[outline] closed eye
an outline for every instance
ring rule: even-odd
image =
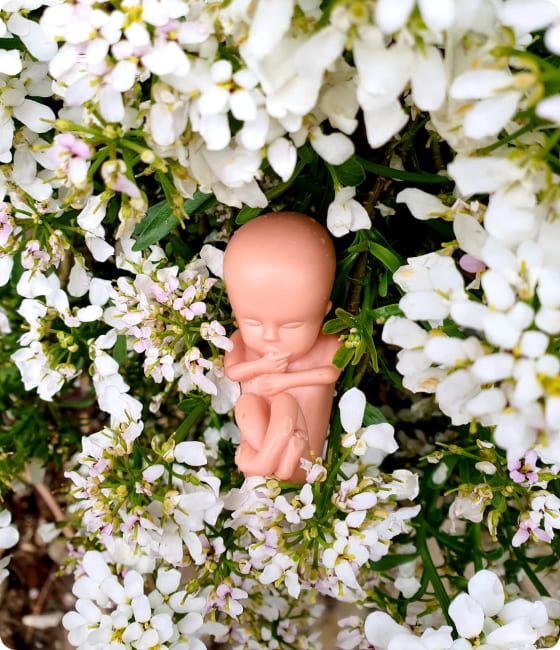
[[[295,329],[300,327],[305,324],[302,322],[292,322],[284,324],[283,323],[282,327],[288,329]]]
[[[251,319],[246,319],[242,321],[244,325],[251,327],[257,327],[262,325],[262,323],[260,321]]]

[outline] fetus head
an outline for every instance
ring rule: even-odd
[[[310,217],[298,213],[280,212],[260,216],[241,227],[233,236],[226,249],[224,261],[224,276],[226,287],[244,344],[260,356],[277,353],[288,355],[289,362],[300,358],[312,349],[320,334],[324,318],[330,307],[330,293],[333,285],[336,261],[333,244],[326,229]]]

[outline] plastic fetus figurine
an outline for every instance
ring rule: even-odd
[[[320,457],[326,437],[335,384],[340,372],[331,362],[340,345],[337,336],[321,334],[323,320],[331,305],[329,298],[333,283],[336,263],[333,244],[325,228],[307,215],[289,212],[279,212],[260,216],[241,227],[233,236],[226,249],[224,260],[225,284],[239,329],[232,334],[233,349],[225,355],[225,373],[232,380],[240,382],[242,393],[235,407],[235,418],[240,430],[241,443],[236,452],[235,462],[245,476],[274,475],[282,480],[303,483],[306,474],[300,467],[300,458]]]

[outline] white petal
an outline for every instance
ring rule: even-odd
[[[103,313],[103,311],[101,307],[97,305],[89,305],[89,306],[82,308],[78,310],[77,315],[78,319],[82,322],[92,322],[100,319]]]
[[[375,10],[375,18],[376,22],[384,33],[390,34],[400,29],[406,23],[414,5],[414,0],[378,0]]]
[[[455,15],[455,4],[453,0],[419,0],[418,3],[422,17],[428,28],[435,32],[446,29],[452,25]]]
[[[269,0],[265,3],[259,3],[252,18],[249,36],[247,43],[247,47],[252,56],[257,58],[261,58],[272,50],[279,42],[284,34],[289,28],[293,11],[293,4],[292,0]]]
[[[426,220],[436,218],[442,216],[447,210],[446,206],[435,196],[416,188],[408,188],[399,192],[396,198],[397,203],[405,203],[414,217],[420,220]]]
[[[486,355],[476,360],[471,369],[474,376],[482,383],[493,383],[511,377],[513,372],[514,360],[513,355],[505,353],[495,353],[497,354]]]
[[[476,139],[497,135],[513,116],[517,109],[518,102],[521,96],[519,92],[513,91],[501,93],[499,96],[479,101],[467,114],[464,121],[464,133],[469,137]]]
[[[448,611],[451,618],[455,624],[459,635],[468,638],[472,638],[480,634],[482,630],[484,622],[484,612],[480,604],[470,595],[463,593],[457,596],[451,603]]]
[[[512,324],[505,314],[489,312],[484,319],[484,330],[486,338],[489,342],[504,349],[512,349],[517,343],[521,334],[520,330]]]
[[[267,158],[273,170],[281,177],[283,181],[287,181],[291,176],[294,170],[297,160],[297,150],[291,141],[286,138],[280,137],[273,141],[267,148]]]
[[[479,417],[488,414],[501,413],[505,408],[507,401],[505,396],[502,390],[495,388],[492,388],[483,390],[466,404],[466,407],[471,414],[475,417]]]
[[[395,345],[407,349],[412,349],[422,347],[428,338],[428,333],[417,324],[405,318],[396,316],[391,316],[384,326],[382,334],[382,339],[385,343]]]
[[[434,111],[440,108],[445,98],[446,90],[446,73],[442,57],[439,49],[433,46],[426,47],[426,55],[420,52],[416,56],[412,70],[411,84],[412,88],[412,96],[415,103],[421,110],[428,111]]]
[[[362,434],[361,439],[365,441],[368,447],[381,450],[389,454],[393,453],[398,449],[398,445],[394,439],[394,427],[388,423],[379,423],[381,424],[372,425],[367,427]]]
[[[464,213],[458,213],[455,217],[453,223],[454,234],[458,241],[460,248],[477,260],[481,260],[481,251],[488,238],[488,234],[478,220],[471,215]]]
[[[18,74],[22,69],[22,64],[19,50],[8,50],[0,49],[0,73],[13,76]]]
[[[13,113],[16,118],[22,122],[35,133],[43,133],[53,128],[53,124],[56,117],[52,110],[47,106],[26,98],[22,104],[13,108]]]
[[[518,34],[523,34],[542,29],[558,19],[558,10],[554,3],[547,0],[527,0],[523,2],[516,0],[508,0],[498,10],[498,15],[504,25],[512,26]]]
[[[137,622],[142,623],[149,621],[152,613],[151,607],[147,596],[143,594],[133,598],[131,604],[134,615]]]
[[[380,147],[391,139],[407,122],[409,118],[398,101],[394,100],[382,107],[364,111],[364,118],[368,142],[372,148],[376,148]]]
[[[462,196],[469,196],[476,193],[491,193],[521,178],[524,173],[522,169],[508,159],[495,157],[470,157],[459,155],[448,166],[448,171],[457,184]]]
[[[87,551],[84,556],[82,562],[83,567],[87,574],[92,578],[100,581],[111,574],[111,572],[108,567],[100,552],[96,551]]]
[[[10,526],[5,527],[0,529],[0,549],[7,549],[13,546],[18,543],[19,539],[19,534],[18,530],[14,527]]]
[[[115,88],[111,86],[106,85],[101,88],[99,95],[99,109],[103,118],[109,122],[122,122],[124,115],[124,106],[121,93]]]
[[[493,309],[504,311],[508,309],[514,304],[516,297],[513,290],[502,273],[490,269],[482,275],[481,283],[485,293],[488,305]]]
[[[186,441],[178,444],[175,448],[175,459],[179,462],[194,466],[206,465],[207,463],[204,444],[202,442],[194,441]]]
[[[539,635],[533,628],[529,620],[525,618],[521,618],[498,628],[487,635],[485,641],[490,645],[495,645],[503,648],[517,646],[526,647],[535,643]]]
[[[560,123],[560,95],[556,95],[547,97],[540,101],[535,108],[536,114],[543,119],[545,119],[555,123]]]
[[[367,639],[372,645],[380,648],[380,650],[386,649],[392,638],[407,631],[404,627],[396,623],[389,615],[384,612],[377,611],[368,615],[364,624],[364,631]]]
[[[511,74],[504,70],[484,69],[474,69],[465,72],[456,77],[451,86],[449,92],[450,96],[456,99],[478,99],[489,98],[495,96],[497,91],[506,89],[512,85],[512,78]]]
[[[366,397],[362,391],[355,387],[344,393],[340,400],[339,405],[341,421],[344,431],[353,434],[359,430],[362,424],[366,403]]]
[[[327,163],[334,165],[340,165],[353,155],[354,151],[354,146],[349,137],[341,133],[333,133],[325,136],[317,126],[311,133],[310,141],[313,148]]]
[[[506,244],[513,244],[522,242],[533,234],[535,226],[535,216],[534,212],[535,202],[535,196],[523,187],[517,186],[508,191],[500,191],[491,196],[484,218],[484,224],[488,233]]]
[[[422,320],[439,321],[445,319],[449,314],[449,301],[434,291],[418,291],[404,295],[399,302],[399,307],[406,317],[412,320]]]
[[[159,591],[165,594],[170,594],[174,592],[178,589],[181,578],[180,572],[176,569],[170,568],[160,569],[157,576],[156,586]]]

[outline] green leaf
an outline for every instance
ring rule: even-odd
[[[236,224],[242,225],[250,221],[262,213],[262,208],[252,208],[248,206],[244,206],[239,212],[236,218]]]
[[[21,40],[18,38],[0,38],[0,49],[6,50],[10,50],[17,49],[24,51],[25,47]]]
[[[447,177],[435,174],[405,171],[384,166],[358,157],[357,159],[364,169],[383,177],[407,181],[414,183],[435,184],[443,185],[452,183],[453,181]]]
[[[385,297],[387,296],[388,286],[388,275],[386,271],[381,276],[378,288],[378,295],[381,297]]]
[[[185,417],[183,421],[179,426],[176,431],[175,439],[177,443],[182,441],[185,434],[187,434],[191,427],[207,412],[209,404],[207,398],[200,396],[190,395],[180,403],[179,402],[178,409],[185,413]]]
[[[135,251],[141,251],[153,244],[157,243],[179,224],[179,220],[173,213],[168,201],[164,200],[150,207],[147,211],[146,215],[136,227],[133,234],[139,236],[132,248]],[[192,199],[185,200],[183,204],[183,209],[187,216],[191,215],[212,199],[213,195],[196,191]]]
[[[363,424],[364,422],[364,426],[368,426],[387,422],[387,418],[383,414],[378,408],[366,402]]]
[[[335,311],[336,317],[340,319],[345,323],[347,327],[351,327],[355,326],[355,320],[352,314],[348,312],[341,308],[337,308]]]
[[[126,336],[121,334],[117,336],[117,340],[115,346],[113,350],[113,355],[119,366],[123,366],[126,360]]]
[[[354,355],[354,349],[343,346],[336,351],[332,362],[335,367],[342,369],[350,362]]]
[[[401,260],[395,253],[382,245],[375,242],[368,242],[368,246],[371,254],[379,260],[392,274],[401,266]]]
[[[381,320],[387,320],[390,316],[399,315],[403,315],[397,303],[384,306],[371,310],[368,314],[370,318],[374,321]]]
[[[331,167],[338,180],[341,185],[355,187],[361,184],[365,180],[366,176],[363,166],[357,161],[355,157],[352,157],[341,165]]]
[[[165,200],[154,205],[148,209],[145,217],[137,225],[133,233],[139,236],[132,248],[133,251],[141,251],[149,246],[158,242],[174,228],[179,224],[178,218],[174,215],[168,202]]]
[[[348,326],[342,319],[336,318],[326,322],[323,326],[322,331],[326,335],[337,333],[347,328]]]

